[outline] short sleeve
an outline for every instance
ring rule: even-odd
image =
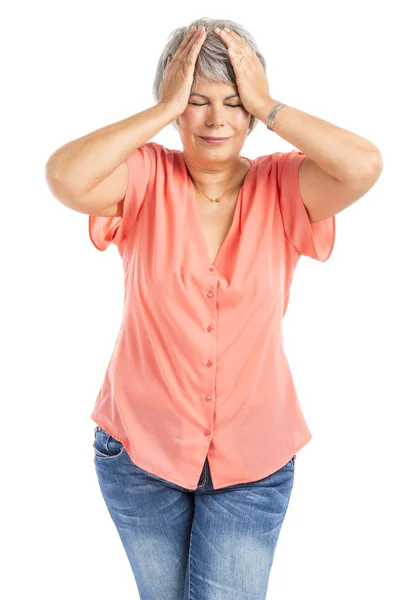
[[[142,204],[145,197],[150,179],[155,176],[156,169],[157,155],[160,145],[153,142],[148,142],[135,150],[129,155],[125,161],[128,167],[128,180],[126,194],[124,198],[123,215],[115,217],[104,217],[89,215],[89,236],[93,244],[98,250],[103,251],[107,249],[111,242],[118,246],[124,243],[135,222]]]
[[[285,235],[289,241],[299,254],[304,255],[323,262],[327,261],[331,254],[334,246],[336,229],[335,216],[316,222],[311,222],[300,194],[299,185],[299,169],[301,162],[307,157],[304,153],[296,150],[286,153],[276,153],[272,155],[276,170],[278,197]]]

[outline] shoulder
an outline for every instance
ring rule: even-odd
[[[141,146],[141,147],[148,151],[150,153],[161,156],[162,155],[168,156],[172,156],[176,153],[180,153],[181,151],[168,148],[163,145],[156,142],[151,141],[146,143]]]
[[[289,171],[293,168],[298,166],[302,161],[306,157],[304,153],[295,149],[286,152],[278,151],[266,155],[262,155],[253,160],[253,164],[258,165],[258,170],[262,171],[264,175],[267,172],[280,177],[283,172]]]
[[[156,142],[150,141],[142,145],[142,146],[132,153],[132,156],[135,152],[140,151],[145,154],[151,162],[160,166],[162,165],[166,168],[173,165],[176,160],[179,159],[182,154],[181,150],[176,150],[168,148],[163,145]]]

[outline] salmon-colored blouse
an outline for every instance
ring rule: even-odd
[[[123,261],[125,290],[123,318],[109,364],[91,416],[92,420],[122,443],[131,460],[139,467],[163,479],[195,491],[207,454],[214,489],[265,478],[283,466],[312,438],[301,409],[283,346],[282,320],[287,309],[293,272],[302,254],[323,262],[331,255],[335,238],[335,216],[316,223],[310,222],[299,192],[298,169],[305,156],[301,151],[278,152],[253,159],[240,190],[231,227],[214,263],[209,258],[194,188],[181,151],[169,149],[150,141],[128,155],[129,178],[122,217],[89,217],[89,234],[94,246],[103,252],[112,243],[116,244]]]

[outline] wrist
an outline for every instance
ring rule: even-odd
[[[269,97],[270,98],[267,98],[263,104],[257,112],[256,117],[257,118],[265,124],[269,115],[272,110],[276,105],[280,104],[280,101],[274,99]]]
[[[175,104],[171,102],[162,100],[157,103],[158,107],[159,106],[168,114],[172,122],[176,119],[181,115],[183,111]]]

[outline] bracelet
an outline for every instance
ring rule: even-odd
[[[287,105],[282,103],[278,103],[270,112],[267,118],[266,124],[268,129],[272,131],[273,131],[273,125],[276,114],[283,108],[287,106]]]

